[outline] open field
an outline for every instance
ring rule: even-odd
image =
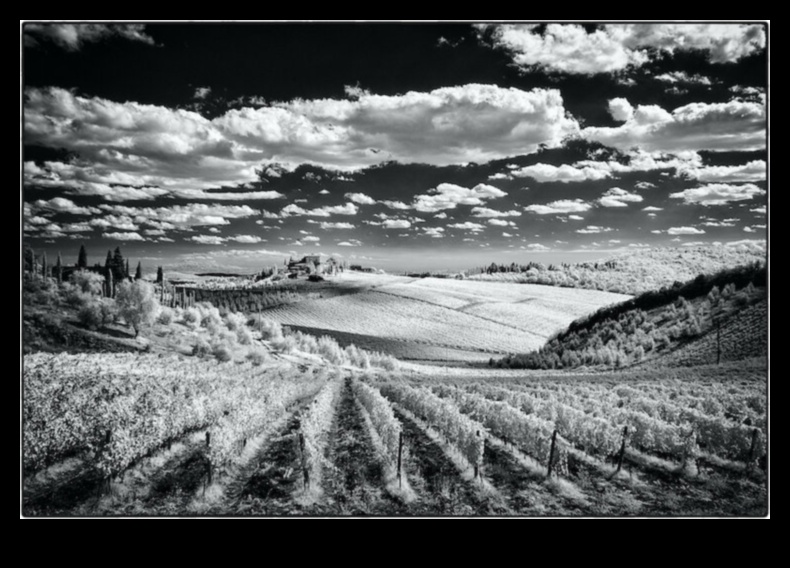
[[[359,345],[408,359],[467,360],[487,360],[490,355],[526,351],[539,348],[552,335],[577,318],[605,305],[625,300],[627,296],[596,291],[568,289],[534,285],[476,282],[434,278],[416,279],[401,277],[347,273],[337,281],[337,287],[349,293],[277,307],[265,311],[265,316],[284,325],[317,334],[328,334],[342,342],[344,334]],[[445,351],[424,352],[425,346]]]

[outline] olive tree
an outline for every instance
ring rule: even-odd
[[[116,304],[119,315],[135,330],[135,337],[137,337],[142,326],[152,324],[155,320],[160,309],[160,305],[156,297],[154,286],[142,280],[132,282],[124,281],[117,287],[116,298]]]

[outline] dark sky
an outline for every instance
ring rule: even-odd
[[[24,242],[70,260],[82,242],[99,257],[119,244],[133,256],[186,271],[224,268],[244,270],[316,250],[394,269],[425,267],[461,268],[489,262],[598,255],[650,246],[764,242],[767,197],[765,144],[768,28],[762,24],[573,24],[477,26],[469,24],[25,24],[21,35],[24,81]]]

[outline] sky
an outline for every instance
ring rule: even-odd
[[[656,246],[765,244],[767,208],[767,143],[768,25],[761,23],[256,23],[25,23],[21,26],[22,78],[22,231],[24,244],[71,265],[83,243],[93,264],[117,247],[151,273],[160,265],[177,272],[250,272],[316,251],[389,271],[467,269],[492,263],[571,262]]]

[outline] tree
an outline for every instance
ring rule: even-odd
[[[101,285],[104,279],[100,274],[83,270],[79,270],[72,273],[71,278],[72,283],[84,294],[99,294],[101,291]]]
[[[141,280],[142,278],[142,274],[141,261],[138,261],[138,264],[136,270],[135,276],[135,280]]]
[[[57,261],[55,267],[55,275],[58,285],[62,283],[63,272],[62,257],[59,251]]]
[[[109,268],[113,266],[113,258],[112,251],[108,250],[105,262],[105,268]]]
[[[164,278],[162,265],[157,268],[157,274],[156,281],[159,285],[164,283]]]
[[[87,254],[84,244],[80,248],[77,264],[78,269],[85,269],[88,267],[88,263]]]
[[[46,252],[43,252],[42,255],[42,278],[47,278],[48,274],[48,266],[47,261]]]
[[[153,286],[142,280],[137,280],[133,282],[123,282],[117,287],[116,304],[119,314],[135,331],[135,337],[138,336],[142,326],[152,324],[155,320],[160,309],[160,304],[156,298]]]
[[[124,278],[129,278],[130,276],[129,261],[130,260],[126,259],[124,275]]]

